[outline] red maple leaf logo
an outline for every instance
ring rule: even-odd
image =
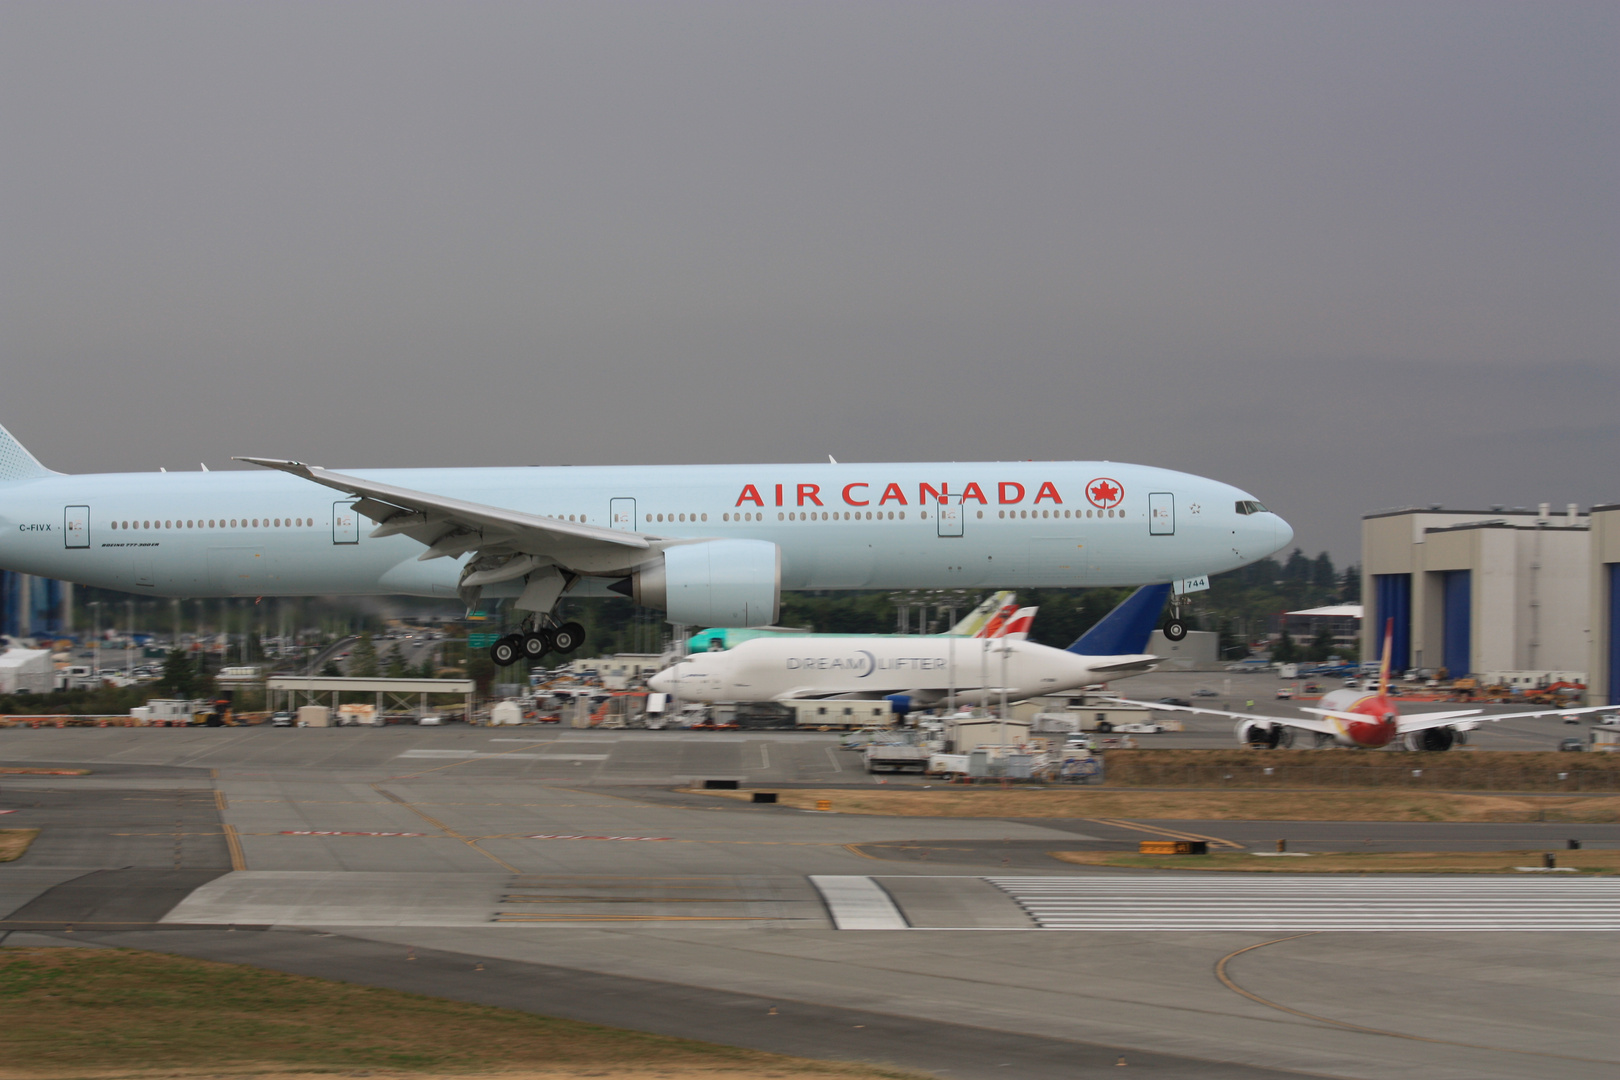
[[[1101,508],[1109,508],[1117,504],[1122,497],[1122,488],[1117,482],[1110,479],[1103,478],[1091,482],[1087,488],[1088,499],[1092,504]]]

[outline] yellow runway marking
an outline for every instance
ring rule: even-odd
[[[1287,936],[1262,942],[1233,951],[1217,961],[1214,970],[1216,977],[1226,988],[1261,1005],[1300,1017],[1346,1030],[1413,1041],[1521,1055],[1601,1064],[1620,1065],[1618,1061],[1478,1044],[1442,1039],[1368,1027],[1306,1012],[1266,999],[1238,985],[1227,973],[1227,965],[1238,956],[1267,946],[1319,935],[1320,931]]]
[[[514,874],[521,872],[518,868],[479,846],[480,838],[472,838],[464,836],[430,815],[420,810],[402,798],[383,790],[380,781],[369,785],[376,791],[387,799],[404,807],[443,831],[446,836],[462,841],[474,850]]]
[[[215,800],[217,809],[221,812],[227,811],[228,807],[226,797],[221,790],[215,789],[213,793]]]
[[[1098,824],[1135,830],[1182,840],[1202,840],[1215,845],[1231,848],[1235,850],[1246,850],[1246,846],[1222,838],[1171,829],[1118,819],[1085,819]]]
[[[228,848],[230,852],[232,868],[235,872],[248,869],[240,839],[234,826],[227,823],[223,825]]]

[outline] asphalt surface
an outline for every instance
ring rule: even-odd
[[[1609,1077],[1620,1064],[1620,1040],[1613,1034],[1620,906],[1614,879],[1424,877],[1332,879],[1286,875],[1228,885],[1198,874],[1090,870],[1052,860],[1051,850],[1128,849],[1141,839],[1185,832],[1209,837],[1217,850],[1380,850],[1474,850],[1620,846],[1616,826],[940,819],[818,814],[669,791],[699,778],[853,786],[871,782],[831,735],[450,729],[49,729],[0,732],[5,763],[88,766],[89,777],[0,777],[0,826],[43,829],[27,856],[0,867],[0,928],[9,941],[114,944],[166,950],[791,1053],[903,1065],[947,1076],[1085,1076],[1126,1064],[1158,1076]]]

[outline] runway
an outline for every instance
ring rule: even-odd
[[[934,819],[822,814],[670,792],[675,783],[730,773],[752,784],[861,780],[831,736],[669,733],[495,735],[485,728],[379,730],[48,730],[0,732],[6,763],[86,765],[90,777],[0,777],[4,825],[44,830],[28,856],[0,867],[0,929],[10,941],[100,942],[185,952],[787,1052],[895,1063],[953,1077],[1090,1075],[1123,1056],[1160,1076],[1609,1077],[1620,1063],[1613,1029],[1620,920],[1612,881],[1446,877],[1237,879],[1081,868],[1052,859],[1046,851],[1131,845],[1155,829],[1204,832],[1237,850],[1268,850],[1285,834],[1291,850],[1515,847],[1616,846],[1615,826]]]

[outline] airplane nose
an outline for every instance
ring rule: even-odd
[[[1281,550],[1291,544],[1295,534],[1292,526],[1279,516],[1273,514],[1275,535],[1275,542],[1274,551]]]
[[[649,678],[647,685],[652,691],[660,693],[672,693],[672,681],[670,675],[670,670],[666,670],[658,673]]]

